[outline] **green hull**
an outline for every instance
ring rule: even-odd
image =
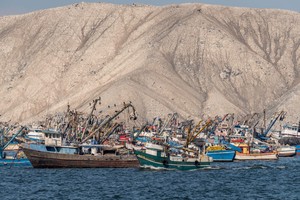
[[[210,163],[211,162],[202,162],[204,161],[198,162],[199,161],[194,162],[176,161],[172,161],[167,157],[154,156],[146,153],[142,151],[135,151],[135,153],[139,162],[141,167],[158,168],[170,169],[179,170],[192,170],[204,168],[209,167]]]

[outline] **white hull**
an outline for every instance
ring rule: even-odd
[[[235,160],[277,160],[278,158],[278,154],[274,153],[261,153],[245,154],[236,152]]]
[[[294,156],[296,153],[296,148],[294,147],[281,147],[277,149],[277,150],[279,157],[285,157]]]
[[[293,137],[300,138],[300,133],[296,134],[281,134],[281,138],[282,136],[283,138],[286,137]]]

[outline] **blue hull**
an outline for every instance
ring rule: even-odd
[[[300,153],[300,145],[296,145],[296,155],[298,155],[299,157]]]
[[[31,166],[31,164],[29,160],[27,159],[0,159],[0,166]]]
[[[231,150],[219,150],[215,151],[209,151],[205,154],[207,154],[207,156],[212,157],[214,162],[232,162],[234,159],[235,155],[235,151]]]

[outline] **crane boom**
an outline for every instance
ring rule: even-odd
[[[263,135],[266,136],[269,132],[270,130],[279,118],[280,118],[280,120],[284,118],[286,114],[286,112],[285,111],[281,111],[273,120],[272,119],[269,125],[265,131],[264,131]]]
[[[193,136],[191,141],[192,141],[206,128],[212,123],[211,120],[208,120],[205,124],[205,125],[201,127],[199,131],[194,135]]]
[[[137,140],[135,139],[139,137],[139,136],[142,132],[148,125],[148,123],[146,123],[138,132],[135,136],[133,134],[133,141]]]
[[[202,120],[197,124],[193,132],[193,134],[192,134],[187,138],[186,145],[187,147],[200,133],[212,123],[210,119],[208,120],[207,120],[205,124],[196,132],[196,130],[200,125],[202,121]]]
[[[83,139],[81,143],[83,143],[87,141],[89,139],[95,134],[102,129],[105,125],[109,123],[114,119],[126,109],[130,107],[133,109],[133,113],[134,115],[133,120],[136,120],[137,116],[136,118],[136,112],[134,107],[131,103],[127,104],[124,103],[124,104],[123,108],[119,111],[116,112],[112,117],[108,117],[104,119],[104,121],[100,124],[98,128],[91,133],[84,139]]]

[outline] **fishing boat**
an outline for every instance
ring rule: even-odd
[[[281,157],[290,157],[295,155],[296,153],[296,147],[294,146],[282,146],[278,148],[277,147],[278,156]]]
[[[22,148],[25,154],[35,168],[130,168],[139,166],[138,160],[132,151],[126,149],[124,144],[127,139],[126,136],[122,137],[121,145],[114,143],[110,144],[109,139],[112,134],[121,126],[117,123],[112,123],[121,113],[127,109],[132,109],[133,115],[129,115],[130,119],[136,120],[136,114],[135,109],[131,103],[123,103],[123,107],[120,111],[115,111],[112,116],[108,115],[100,121],[96,120],[92,123],[94,119],[92,116],[98,102],[100,103],[100,98],[93,101],[93,107],[91,112],[87,118],[86,123],[82,126],[86,127],[84,132],[80,132],[80,137],[75,137],[72,132],[77,126],[74,122],[75,118],[69,116],[77,116],[75,112],[71,112],[69,106],[66,115],[69,120],[65,127],[62,130],[50,129],[40,131],[45,134],[45,140],[44,144],[34,144],[28,143],[22,144]],[[100,136],[100,132],[104,131],[106,130],[104,135],[96,140],[96,135]],[[66,132],[69,132],[69,138]]]
[[[234,159],[235,157],[235,153],[236,154],[234,150],[228,150],[224,149],[226,150],[220,150],[208,151],[206,154],[207,156],[212,157],[214,162],[232,162]]]
[[[23,151],[21,151],[18,143],[15,143],[11,142],[3,151],[2,149],[2,154],[0,157],[0,166],[31,166],[30,162],[26,157]]]
[[[266,152],[262,152],[258,150],[254,150],[250,151],[250,146],[247,144],[239,144],[238,147],[242,149],[242,152],[236,152],[235,159],[236,160],[277,160],[278,158],[278,153],[275,151]]]
[[[167,146],[157,144],[147,143],[146,145],[146,149],[144,150],[133,150],[136,155],[138,160],[141,167],[148,168],[168,169],[181,170],[192,170],[209,167],[211,162],[214,160],[206,155],[197,154],[199,155],[196,157],[183,156],[183,154],[179,155],[173,155],[167,150]],[[193,153],[195,152],[191,152],[189,153]]]
[[[118,147],[115,148],[104,145],[88,144],[76,145],[72,145],[68,146],[63,144],[63,139],[62,134],[54,131],[49,131],[44,130],[45,136],[45,144],[27,144],[25,143],[21,145],[22,149],[34,168],[134,168],[139,166],[138,160],[134,154],[128,151],[125,153]]]
[[[277,154],[272,152],[270,153],[248,153],[250,154],[236,152],[235,160],[276,160],[278,159],[278,155]]]
[[[300,137],[300,132],[299,125],[297,124],[286,124],[282,127],[281,136],[284,137]]]
[[[30,162],[19,148],[19,144],[17,144],[13,143],[14,139],[23,131],[24,127],[22,127],[17,133],[12,136],[10,140],[0,147],[0,166],[31,166]]]
[[[206,151],[206,155],[210,157],[212,157],[214,162],[232,162],[234,159],[235,155],[235,151],[230,149],[226,149],[225,147],[218,145],[216,146],[211,146],[207,147]]]

